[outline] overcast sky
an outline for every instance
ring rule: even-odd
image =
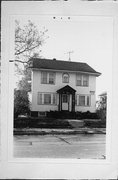
[[[111,73],[112,67],[112,62],[113,30],[112,21],[110,18],[102,17],[70,17],[70,19],[68,19],[68,17],[56,17],[54,20],[52,15],[52,17],[44,18],[42,18],[35,16],[32,17],[27,17],[23,17],[19,19],[21,23],[22,22],[25,23],[27,19],[29,19],[36,24],[39,30],[40,30],[44,27],[48,30],[47,34],[49,37],[44,44],[41,49],[42,49],[42,54],[41,54],[44,58],[48,58],[52,59],[55,58],[58,60],[68,60],[69,57],[67,53],[69,51],[74,51],[71,55],[71,61],[83,62],[87,63],[93,68],[97,71],[102,73],[101,77],[97,77],[96,86],[96,92],[97,96],[101,93],[108,90],[109,86],[109,82],[111,77],[112,71]]]

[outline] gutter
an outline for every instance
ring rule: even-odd
[[[37,71],[41,70],[42,71],[49,71],[62,72],[70,72],[74,73],[87,74],[95,76],[97,76],[97,77],[101,75],[102,74],[98,72],[94,73],[90,72],[78,71],[73,71],[69,70],[71,71],[67,70],[60,70],[56,69],[58,70],[54,69],[50,69],[40,68],[28,67],[30,68]]]

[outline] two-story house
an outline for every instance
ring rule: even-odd
[[[51,110],[52,111],[78,111],[87,112],[85,111],[95,112],[96,96],[95,98],[96,84],[96,79],[100,74],[101,73],[97,72],[87,64],[86,63],[67,61],[58,60],[54,59],[53,60],[47,59],[32,58],[31,61],[30,67],[32,68],[32,102],[31,109],[32,115],[39,116],[44,113]]]

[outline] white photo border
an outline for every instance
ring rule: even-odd
[[[118,4],[112,3],[95,3],[91,4],[86,2],[72,2],[31,2],[2,2],[2,41],[3,39],[2,48],[2,83],[1,106],[1,153],[2,157],[1,158],[0,166],[3,170],[0,173],[0,177],[5,178],[16,178],[14,177],[23,178],[37,178],[56,179],[65,178],[69,179],[86,178],[111,178],[116,177],[118,173],[117,169],[118,155],[117,157],[118,143],[116,142],[116,138],[118,134],[117,130],[118,126],[117,119],[117,105],[118,89],[117,78],[116,78],[118,74],[117,65],[118,54],[117,50],[118,46],[118,9]],[[108,104],[109,104],[107,118],[109,121],[107,124],[107,146],[108,144],[107,159],[105,160],[84,160],[62,159],[50,159],[28,158],[13,158],[13,84],[11,83],[13,79],[13,64],[8,61],[14,59],[14,48],[13,44],[14,38],[14,17],[21,16],[27,16],[28,14],[34,16],[36,15],[41,16],[49,17],[50,16],[61,16],[92,17],[105,17],[113,20],[113,49],[112,72],[112,87],[110,87],[110,91],[109,95]],[[20,13],[22,8],[22,14]]]

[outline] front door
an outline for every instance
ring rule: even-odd
[[[68,111],[69,109],[69,95],[67,94],[62,94],[62,110],[64,110]]]

